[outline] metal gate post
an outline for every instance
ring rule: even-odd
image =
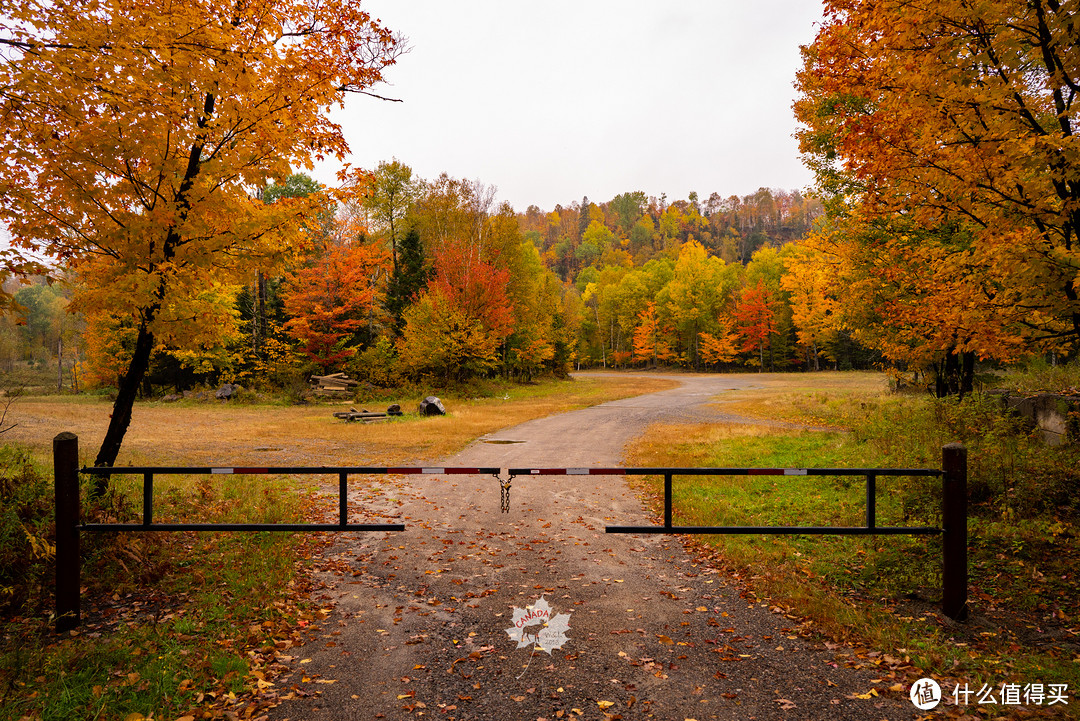
[[[968,593],[967,522],[967,450],[962,444],[952,443],[944,446],[942,450],[943,487],[942,508],[943,550],[943,588],[942,605],[944,614],[953,620],[964,621],[968,616],[967,597]]]
[[[666,473],[664,479],[665,479],[664,490],[664,525],[667,529],[672,527],[672,473]]]
[[[56,596],[55,600],[56,622],[56,632],[61,633],[75,628],[81,623],[80,592],[81,577],[79,532],[80,504],[78,438],[74,433],[61,432],[53,440],[56,538],[55,550]]]

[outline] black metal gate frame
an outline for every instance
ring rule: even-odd
[[[505,490],[516,476],[597,475],[664,475],[664,523],[659,526],[606,526],[606,533],[637,534],[660,534],[865,535],[942,535],[942,609],[946,616],[957,621],[967,619],[968,570],[967,549],[967,454],[965,446],[953,443],[942,447],[942,469],[925,469],[876,468],[868,469],[805,468],[515,468],[508,470],[509,480],[502,482]],[[861,526],[835,527],[793,526],[766,527],[756,526],[675,526],[672,522],[672,484],[674,476],[715,476],[719,475],[824,476],[864,476],[866,480],[865,524]],[[942,481],[941,527],[910,527],[878,526],[876,522],[876,481],[879,476],[940,477]]]
[[[100,532],[121,531],[404,531],[404,524],[352,524],[348,522],[348,476],[353,475],[492,475],[500,483],[502,512],[508,512],[511,481],[518,476],[589,475],[664,475],[664,524],[660,526],[607,526],[607,533],[682,534],[761,534],[920,535],[943,534],[943,611],[949,617],[960,621],[967,617],[967,451],[961,444],[949,444],[942,448],[942,469],[684,468],[511,468],[505,481],[499,468],[423,467],[101,467],[78,468],[78,436],[64,432],[53,440],[56,516],[56,631],[71,630],[80,624],[80,531]],[[672,523],[672,477],[705,475],[858,476],[866,477],[866,525],[854,527],[710,527],[676,526]],[[197,523],[153,523],[153,476],[169,474],[200,475],[338,475],[338,524]],[[943,478],[942,527],[881,527],[876,525],[876,479],[880,476],[934,476]],[[81,519],[79,473],[98,476],[143,475],[143,510],[141,523],[83,523]]]
[[[83,531],[307,531],[404,531],[404,524],[354,524],[348,522],[347,492],[349,475],[494,475],[497,479],[501,469],[495,468],[424,467],[83,467],[79,473],[91,475],[143,475],[143,504],[142,523],[84,523],[78,526]],[[231,523],[154,523],[152,506],[154,475],[338,475],[338,524]]]
[[[936,469],[906,469],[888,468],[860,469],[810,468],[797,469],[760,468],[587,468],[509,469],[510,476],[594,475],[664,476],[664,521],[662,526],[606,526],[606,533],[683,534],[780,534],[853,535],[927,535],[943,533],[939,527],[893,527],[876,525],[876,480],[878,476],[929,477],[941,477],[944,471]],[[691,526],[673,526],[672,521],[672,482],[674,476],[865,476],[866,483],[865,525],[852,527],[762,526],[725,526],[713,527]]]

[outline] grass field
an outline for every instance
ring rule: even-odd
[[[332,416],[334,412],[362,406],[355,403],[321,403],[293,406],[270,403],[228,403],[220,401],[138,402],[117,465],[144,463],[167,465],[223,463],[239,465],[378,465],[437,459],[455,453],[480,436],[532,419],[670,387],[676,383],[661,376],[653,378],[612,375],[569,381],[545,381],[534,385],[508,386],[489,397],[440,396],[449,411],[447,416],[422,418],[414,414],[378,424],[347,423]],[[56,396],[20,398],[10,411],[8,421],[19,424],[0,439],[27,447],[44,460],[51,451],[52,438],[59,432],[70,431],[79,435],[81,454],[90,466],[107,426],[112,404],[97,396]],[[394,399],[407,412],[415,409],[422,397]],[[384,411],[387,401],[368,408]]]
[[[788,608],[830,636],[851,640],[912,661],[923,671],[970,683],[1034,682],[1080,684],[1080,589],[1076,586],[1080,547],[1076,538],[1077,506],[1074,492],[1080,457],[1076,448],[1047,449],[1024,435],[978,398],[961,404],[922,396],[888,394],[883,376],[871,374],[772,377],[761,392],[730,392],[715,401],[726,412],[835,430],[785,430],[764,423],[654,426],[632,447],[632,463],[643,466],[789,467],[940,467],[941,445],[958,440],[969,447],[971,619],[959,625],[939,613],[941,549],[938,537],[700,536],[732,570],[759,593]],[[676,477],[673,488],[676,525],[863,525],[866,485],[863,477],[783,476]],[[878,525],[939,525],[940,482],[934,479],[878,478],[877,507]],[[645,487],[659,509],[661,479],[652,479]]]

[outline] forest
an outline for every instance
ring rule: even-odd
[[[796,193],[762,188],[750,196],[669,201],[630,191],[600,204],[584,199],[545,212],[532,205],[523,214],[495,201],[495,188],[443,175],[431,182],[415,177],[410,168],[394,159],[361,176],[361,182],[335,197],[302,173],[260,192],[263,204],[318,197],[317,211],[292,242],[297,251],[276,274],[252,268],[249,283],[221,284],[201,297],[202,311],[213,326],[193,344],[156,347],[142,390],[148,396],[230,381],[252,387],[293,388],[311,374],[338,371],[380,387],[425,380],[442,385],[484,375],[520,380],[589,367],[636,368],[667,366],[709,370],[747,366],[775,370],[865,365],[875,356],[840,334],[817,337],[796,322],[802,310],[786,264],[799,255],[794,241],[803,238],[821,213],[821,203]],[[80,313],[78,275],[60,272],[52,283],[39,282],[14,290],[15,313],[6,315],[0,361],[9,370],[17,360],[57,369],[57,389],[113,388],[132,357],[134,326],[121,310]]]
[[[112,463],[136,398],[228,381],[256,388],[296,389],[313,372],[341,371],[376,387],[418,383],[440,386],[486,377],[526,380],[592,367],[790,370],[880,367],[943,396],[970,393],[977,363],[1006,364],[1036,356],[1068,361],[1080,341],[1080,190],[1075,123],[1075,29],[1071,15],[1038,3],[1020,12],[1022,23],[1003,9],[925,8],[925,22],[906,22],[903,9],[832,6],[814,44],[804,47],[794,111],[803,161],[817,176],[812,192],[762,188],[750,194],[671,200],[630,189],[610,199],[517,209],[498,202],[496,187],[448,174],[425,180],[395,158],[368,169],[345,166],[332,188],[301,173],[319,159],[349,157],[342,130],[325,111],[351,94],[369,96],[404,50],[404,39],[344,0],[333,0],[278,21],[296,29],[296,47],[264,20],[257,3],[211,32],[204,14],[235,12],[226,5],[158,12],[146,8],[89,18],[59,6],[40,18],[36,4],[15,5],[4,35],[7,48],[0,143],[0,213],[12,240],[0,253],[9,309],[0,343],[0,365],[28,359],[56,366],[59,389],[115,388],[116,406],[98,463]],[[48,275],[49,283],[20,287],[10,279]]]

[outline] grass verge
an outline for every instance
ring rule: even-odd
[[[1022,433],[991,401],[975,397],[963,403],[883,392],[884,380],[867,374],[837,375],[818,386],[811,377],[775,378],[757,397],[718,398],[725,411],[837,429],[829,431],[801,431],[758,425],[653,426],[631,450],[633,464],[645,466],[797,467],[940,467],[940,448],[956,440],[969,446],[970,621],[958,625],[939,613],[941,550],[937,537],[700,536],[751,588],[806,618],[829,636],[862,642],[885,653],[907,658],[923,671],[978,687],[982,683],[1064,683],[1074,690],[1080,686],[1080,589],[1076,584],[1080,549],[1076,536],[1079,506],[1074,492],[1080,471],[1080,449],[1047,448]],[[676,477],[673,495],[675,522],[682,525],[863,525],[866,482],[860,477],[784,476]],[[934,479],[878,477],[878,525],[939,525],[940,482]],[[658,512],[661,506],[662,479],[649,479],[644,486]]]
[[[83,622],[78,630],[57,637],[50,628],[51,578],[34,585],[40,592],[23,597],[18,607],[9,606],[0,629],[0,719],[73,719],[210,718],[243,717],[276,704],[280,697],[271,680],[284,654],[299,642],[298,623],[318,612],[305,597],[305,587],[297,571],[325,540],[280,533],[193,533],[83,534]],[[155,490],[155,511],[159,517],[222,522],[245,520],[270,523],[296,520],[313,501],[312,490],[297,491],[295,483],[282,478],[233,476],[223,479],[174,477]],[[129,504],[127,483],[119,483],[103,501],[83,501],[91,514],[110,521],[133,522],[137,516]]]

